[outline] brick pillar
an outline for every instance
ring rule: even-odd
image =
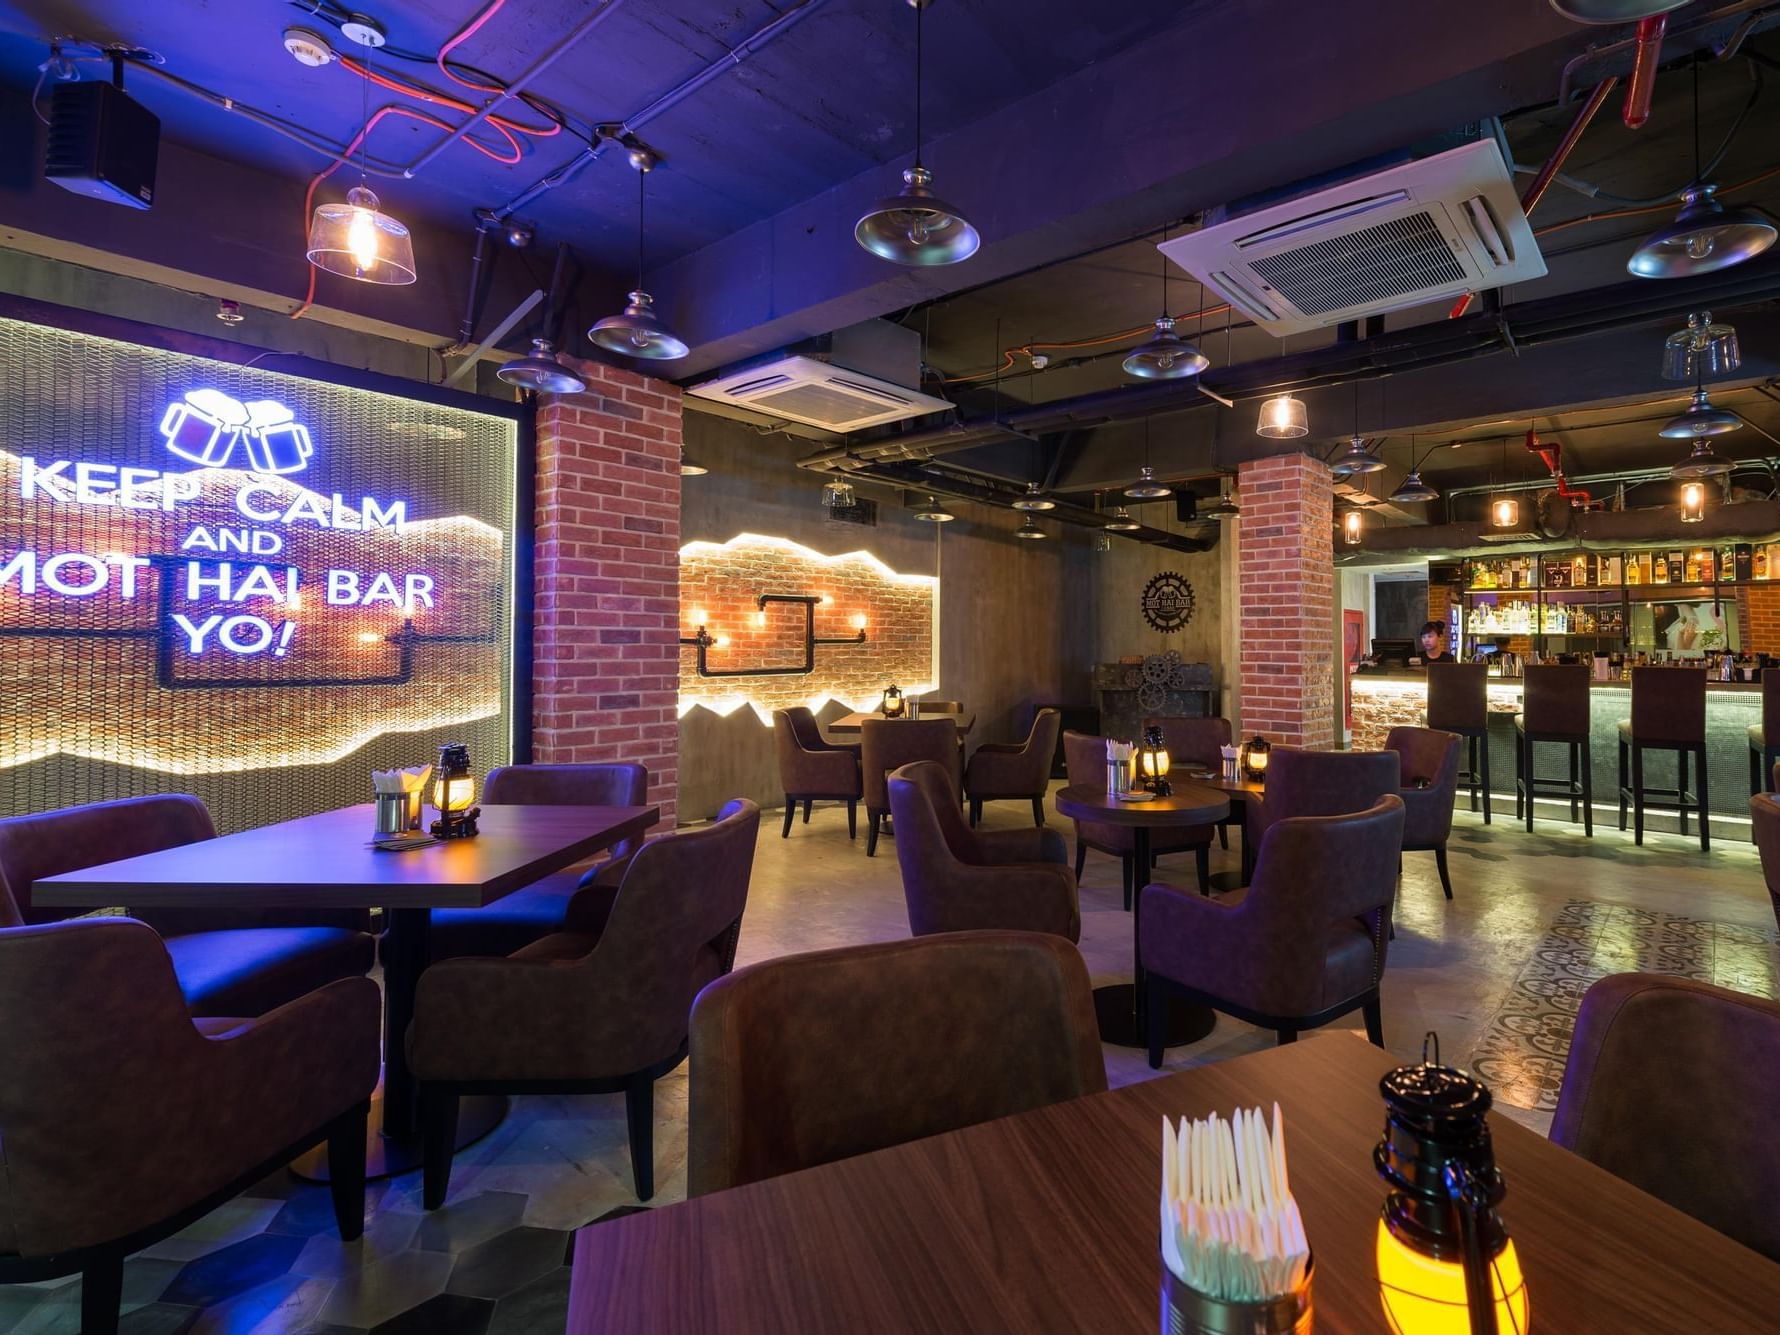
[[[1271,742],[1309,748],[1331,748],[1334,744],[1334,664],[1332,512],[1332,479],[1328,466],[1305,455],[1289,453],[1240,465],[1240,664],[1242,733],[1261,733]]]
[[[540,763],[638,761],[649,769],[649,799],[668,828],[675,823],[678,759],[677,695],[681,408],[678,387],[589,361],[577,365],[589,388],[579,395],[545,397],[537,415],[537,490],[533,718],[534,760]]]

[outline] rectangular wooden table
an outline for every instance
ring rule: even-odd
[[[859,733],[863,720],[883,718],[879,713],[854,712],[841,717],[826,725],[829,731],[837,733]],[[975,720],[975,713],[923,713],[918,721],[926,721],[939,718],[949,718],[954,722],[961,734],[967,734],[972,730]],[[903,719],[909,718],[905,713]],[[894,722],[904,720],[888,720]]]
[[[365,803],[41,879],[32,887],[32,902],[47,907],[385,909],[388,923],[383,945],[385,1016],[382,1114],[369,1148],[373,1175],[402,1170],[418,1152],[413,1083],[405,1058],[405,1038],[419,976],[427,964],[431,908],[480,908],[549,874],[646,831],[660,820],[656,807],[491,805],[481,808],[480,835],[396,853],[370,848],[375,805]],[[460,1145],[490,1130],[504,1108],[504,1099],[460,1114]]]
[[[1331,1034],[583,1229],[576,1238],[568,1332],[774,1332],[1156,1331],[1159,1324],[1158,1208],[1161,1119],[1282,1104],[1292,1180],[1315,1258],[1314,1302],[1316,1335],[1386,1331],[1376,1289],[1375,1232],[1385,1190],[1370,1161],[1385,1120],[1376,1080],[1398,1061],[1351,1034]],[[1569,1335],[1597,1332],[1750,1332],[1775,1329],[1780,1315],[1780,1267],[1498,1114],[1490,1119],[1508,1192],[1501,1208],[1529,1284],[1532,1330]]]

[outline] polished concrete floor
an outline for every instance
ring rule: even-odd
[[[1721,839],[1708,856],[1676,834],[1654,834],[1638,849],[1603,809],[1592,841],[1543,807],[1534,835],[1500,814],[1492,826],[1461,810],[1452,843],[1453,902],[1443,899],[1430,853],[1406,857],[1384,990],[1386,1044],[1407,1059],[1419,1054],[1425,1032],[1436,1032],[1445,1060],[1478,1065],[1507,1113],[1542,1131],[1549,1122],[1577,999],[1593,977],[1634,968],[1679,973],[1774,997],[1780,972],[1774,917],[1750,845]],[[631,1190],[622,1097],[522,1098],[497,1132],[458,1156],[448,1204],[430,1216],[420,1210],[415,1176],[374,1186],[366,1238],[344,1246],[334,1236],[324,1190],[281,1176],[128,1264],[125,1332],[296,1331],[530,1332],[560,1330],[569,1273],[566,1260],[572,1229],[639,1204]],[[772,812],[764,820],[737,963],[745,965],[788,953],[905,936],[906,921],[893,843],[872,859],[847,838],[843,812],[822,809],[784,841]],[[1117,862],[1091,853],[1082,886],[1082,949],[1097,983],[1130,977],[1132,920],[1121,909]],[[0,1288],[0,1332],[76,1331],[78,1284],[67,1280],[54,1286]],[[686,1078],[684,1068],[657,1086],[657,1207],[684,1196]],[[1170,1071],[1266,1047],[1272,1036],[1222,1017],[1210,1037],[1167,1054]],[[1107,1069],[1114,1084],[1150,1076],[1141,1052],[1107,1048]],[[1024,803],[991,805],[988,823],[1008,827],[1031,818]],[[1165,860],[1159,877],[1191,883],[1191,857]],[[1234,870],[1238,849],[1214,856],[1214,870]]]

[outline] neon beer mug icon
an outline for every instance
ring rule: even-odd
[[[301,471],[314,451],[308,428],[296,422],[294,412],[276,400],[256,400],[243,403],[213,388],[186,392],[181,400],[168,406],[159,428],[171,453],[201,465],[220,468],[229,464],[238,444],[244,446],[246,468],[260,473],[285,474]]]

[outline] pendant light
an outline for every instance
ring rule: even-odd
[[[1183,379],[1198,375],[1209,365],[1209,360],[1194,344],[1183,339],[1174,332],[1175,322],[1168,312],[1168,258],[1161,254],[1162,307],[1150,339],[1136,348],[1123,360],[1122,367],[1127,374],[1142,379]]]
[[[1514,530],[1520,525],[1520,506],[1518,498],[1511,493],[1505,492],[1491,500],[1489,511],[1490,527],[1499,530]],[[1507,484],[1507,441],[1505,437],[1502,444],[1503,483]]]
[[[1305,436],[1309,431],[1306,405],[1300,400],[1288,394],[1271,396],[1261,403],[1256,434],[1269,439],[1293,439]]]
[[[1171,488],[1157,480],[1150,462],[1150,420],[1146,416],[1144,423],[1145,464],[1141,467],[1138,480],[1123,491],[1126,497],[1142,501],[1162,499],[1173,494]]]
[[[1550,0],[1553,10],[1578,23],[1598,25],[1614,25],[1634,22],[1681,8],[1690,0]]]
[[[1780,234],[1772,220],[1754,208],[1727,209],[1715,199],[1716,186],[1701,180],[1699,130],[1699,61],[1693,62],[1694,142],[1695,178],[1681,195],[1682,207],[1675,220],[1643,240],[1628,262],[1628,272],[1644,278],[1672,278],[1698,275],[1737,265],[1766,251]]]
[[[1349,508],[1343,516],[1343,536],[1344,546],[1359,546],[1363,542],[1364,512],[1358,508]]]
[[[550,337],[557,294],[560,289],[567,257],[567,244],[559,246],[541,323],[546,335],[533,340],[531,353],[497,368],[496,377],[504,383],[539,393],[574,394],[586,390],[585,381],[558,361]]]
[[[361,183],[349,190],[345,203],[333,202],[316,205],[307,238],[306,257],[313,266],[350,279],[381,285],[408,285],[418,280],[409,228],[382,210],[378,196],[365,184],[366,134],[360,133]],[[363,82],[364,124],[369,125],[368,76]],[[364,57],[369,75],[370,48]]]
[[[686,451],[682,449],[679,471],[681,476],[685,477],[706,475],[709,470],[695,461]]]
[[[1048,539],[1049,535],[1037,525],[1036,520],[1029,515],[1019,529],[1015,531],[1014,536],[1018,539],[1029,541],[1040,541]]]
[[[1138,531],[1143,525],[1131,517],[1126,507],[1117,505],[1109,514],[1108,519],[1104,526],[1107,531],[1122,532]]]
[[[855,239],[863,248],[884,259],[909,266],[933,266],[961,262],[977,252],[982,241],[978,232],[953,206],[931,193],[932,173],[921,163],[922,127],[922,15],[932,0],[907,0],[916,13],[915,134],[914,164],[901,174],[906,188],[899,194],[877,200],[856,224]]]
[[[1696,523],[1703,522],[1707,488],[1703,481],[1692,480],[1684,483],[1680,489],[1680,520],[1684,523]]]
[[[1411,468],[1401,483],[1391,494],[1389,499],[1392,503],[1401,504],[1427,503],[1439,499],[1440,493],[1421,479],[1419,472],[1420,463],[1426,461],[1426,455],[1418,462],[1415,457],[1415,444],[1413,436],[1410,443]]]
[[[930,494],[923,503],[911,512],[913,519],[923,522],[936,524],[952,522],[956,516]]]
[[[638,359],[657,361],[677,360],[688,355],[689,347],[669,329],[653,311],[653,298],[643,289],[645,221],[644,208],[646,176],[658,162],[657,156],[645,148],[630,150],[629,163],[638,174],[639,191],[636,289],[628,293],[627,304],[620,314],[599,319],[588,331],[589,339],[604,350]]]
[[[1662,365],[1663,378],[1676,381],[1689,381],[1708,376],[1716,377],[1734,372],[1741,366],[1740,348],[1734,326],[1714,322],[1710,311],[1689,314],[1686,327],[1673,333],[1665,340]]]
[[[1670,476],[1676,480],[1700,479],[1728,475],[1733,467],[1731,461],[1713,450],[1706,437],[1697,438],[1689,456],[1671,467]]]
[[[1035,481],[1028,483],[1027,490],[1023,496],[1012,503],[1012,509],[1025,512],[1041,512],[1055,509],[1055,502],[1043,495],[1040,484]]]
[[[1385,466],[1383,460],[1366,448],[1359,427],[1359,383],[1357,379],[1353,382],[1353,432],[1347,450],[1333,462],[1332,469],[1339,478],[1357,474],[1364,475],[1383,470]]]
[[[1240,514],[1240,508],[1237,502],[1230,496],[1220,480],[1220,493],[1216,501],[1199,511],[1200,517],[1222,520],[1235,517]]]
[[[1683,413],[1673,418],[1660,429],[1659,436],[1671,439],[1692,439],[1703,442],[1702,438],[1725,434],[1739,429],[1743,422],[1735,413],[1712,406],[1703,384],[1705,358],[1694,357],[1695,389],[1691,403]],[[1723,467],[1712,466],[1716,472],[1729,472],[1729,464],[1707,450],[1704,455]],[[1701,446],[1697,445],[1692,457],[1676,468],[1693,466],[1694,459],[1702,455]],[[1701,476],[1710,474],[1696,471],[1688,474],[1676,472],[1675,476]]]

